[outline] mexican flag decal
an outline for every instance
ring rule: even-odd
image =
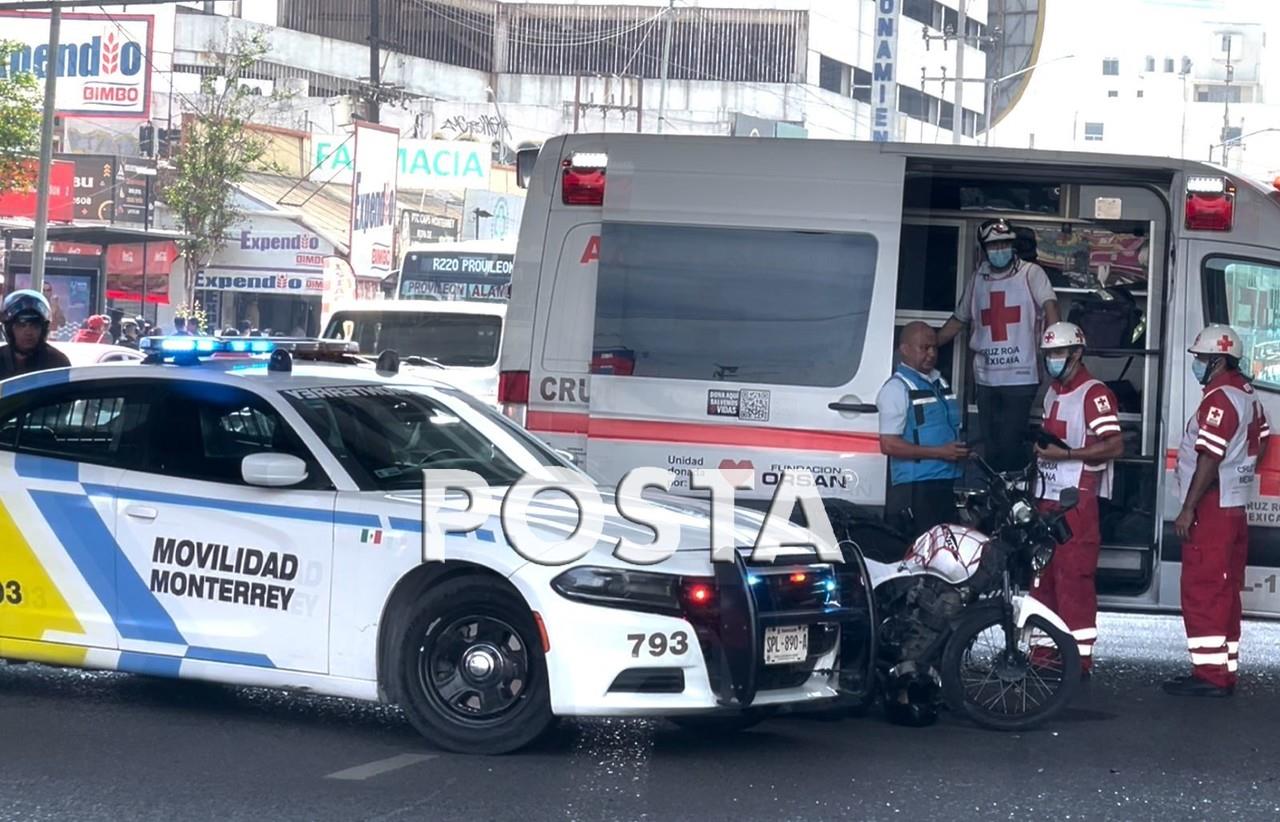
[[[382,541],[382,529],[362,529],[360,540],[362,544],[371,544],[379,545]]]

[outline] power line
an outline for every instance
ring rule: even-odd
[[[57,9],[61,10],[89,6],[101,6],[99,2],[86,2],[82,0],[23,0],[19,2],[8,2],[0,3],[0,12],[31,10],[37,11]],[[178,5],[186,0],[132,0],[124,5],[149,6]]]

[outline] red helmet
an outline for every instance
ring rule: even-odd
[[[88,329],[99,333],[105,330],[109,323],[109,320],[101,315],[92,315],[87,319],[86,324]]]

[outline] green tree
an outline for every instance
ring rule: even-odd
[[[165,178],[161,198],[172,211],[187,236],[177,242],[185,263],[186,315],[194,314],[196,274],[207,266],[229,232],[245,215],[235,204],[236,187],[252,171],[268,167],[269,140],[249,125],[271,100],[242,82],[257,61],[269,51],[269,42],[261,32],[249,36],[237,36],[226,50],[214,53],[216,63],[202,79],[202,91],[184,120],[181,144],[173,159],[174,171]]]
[[[39,149],[42,109],[41,88],[33,73],[3,73],[0,77],[0,191],[22,190],[34,187],[38,170],[36,159]],[[23,48],[22,44],[10,41],[0,41],[0,66],[7,66],[11,54]]]

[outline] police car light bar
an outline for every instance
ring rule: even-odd
[[[186,355],[201,356],[270,354],[276,351],[286,351],[296,354],[359,354],[359,346],[355,341],[308,338],[261,338],[174,336],[170,337],[147,337],[139,341],[139,349],[152,360],[179,357]]]

